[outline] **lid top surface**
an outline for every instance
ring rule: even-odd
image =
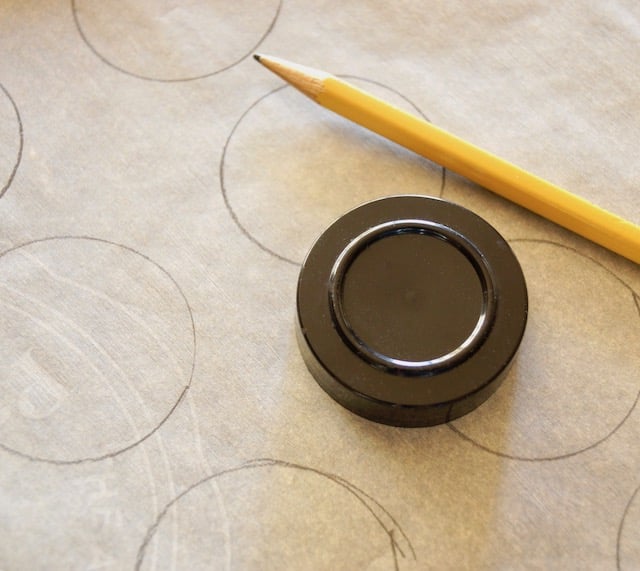
[[[475,328],[483,310],[483,284],[468,257],[452,243],[437,236],[416,232],[403,232],[388,235],[372,242],[357,254],[345,272],[342,285],[342,306],[345,319],[357,338],[372,350],[391,358],[406,361],[432,361],[454,351],[467,340]]]

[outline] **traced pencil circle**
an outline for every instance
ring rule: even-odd
[[[284,262],[297,266],[303,261],[280,249],[267,244],[263,238],[256,235],[256,232],[250,229],[250,225],[242,219],[230,196],[230,191],[233,186],[230,182],[228,172],[229,152],[239,129],[255,109],[275,95],[289,90],[293,91],[289,85],[285,84],[274,89],[265,94],[252,103],[237,120],[233,126],[224,144],[219,167],[219,176],[221,191],[226,208],[233,221],[247,238],[265,252]],[[355,76],[339,76],[365,83],[390,92],[423,118],[428,120],[425,114],[408,98],[394,89],[377,81]],[[441,196],[446,182],[446,170],[442,167],[436,165],[440,173],[434,195]],[[386,190],[386,195],[412,193],[401,187],[391,187]],[[353,203],[350,207],[355,207],[361,203],[375,197],[369,192],[362,201]],[[332,220],[344,213],[341,211],[332,212]],[[295,98],[301,101],[305,98],[296,93]],[[341,124],[347,125],[348,121],[340,119]],[[425,175],[425,187],[430,184]],[[315,160],[319,160],[317,151],[314,155]],[[277,169],[279,165],[272,165],[271,169]],[[349,193],[349,188],[345,188],[345,194]],[[409,156],[414,154],[404,150]],[[420,159],[420,164],[424,164],[424,159]],[[287,181],[287,185],[292,185],[292,181]],[[388,152],[386,156],[391,157],[392,153]],[[282,157],[283,161],[290,158]],[[290,160],[297,160],[294,156]],[[424,187],[420,188],[424,193]],[[397,169],[399,164],[394,165]]]
[[[0,90],[6,97],[12,108],[13,112],[14,112],[18,127],[18,147],[15,160],[10,170],[8,177],[3,185],[0,189],[0,198],[4,195],[13,181],[21,161],[24,143],[23,126],[20,114],[17,106],[14,100],[6,88],[0,83]]]
[[[205,477],[188,487],[174,498],[160,511],[155,520],[148,529],[138,550],[134,569],[139,570],[145,561],[146,551],[158,532],[163,521],[168,515],[172,508],[176,507],[182,500],[206,484],[211,483],[215,484],[224,476],[235,474],[237,481],[238,473],[257,470],[273,469],[305,473],[313,478],[318,477],[320,483],[325,483],[336,486],[356,501],[365,511],[367,519],[372,520],[379,529],[387,536],[389,543],[389,555],[393,563],[393,569],[398,570],[400,558],[407,560],[417,560],[412,543],[397,521],[376,499],[342,477],[317,469],[302,465],[268,458],[260,458],[245,463],[236,467],[220,471]]]
[[[221,73],[233,67],[254,53],[272,31],[279,16],[283,0],[273,0],[277,3],[273,15],[269,14],[268,24],[257,40],[251,39],[250,48],[240,47],[226,58],[224,62],[219,63],[214,69],[210,69],[211,64],[207,62],[205,71],[197,71],[171,78],[170,73],[165,77],[154,74],[148,74],[128,69],[126,64],[116,63],[112,58],[105,55],[101,49],[97,47],[95,39],[90,39],[91,35],[82,24],[80,15],[82,0],[70,0],[72,13],[75,26],[82,40],[93,53],[104,63],[110,67],[130,76],[149,81],[171,83],[192,81],[201,79]],[[104,9],[112,9],[111,3],[101,3],[100,7]],[[167,59],[160,49],[157,56],[160,60]],[[107,42],[107,45],[118,45],[123,42],[115,42]],[[219,46],[229,49],[229,41]],[[205,36],[216,37],[210,30]],[[225,3],[229,8],[233,8],[233,3]],[[174,11],[167,7],[167,13]],[[189,50],[193,50],[194,46],[189,46]],[[223,15],[220,20],[225,20]],[[107,17],[107,21],[113,20]]]
[[[164,424],[184,398],[191,384],[195,367],[196,333],[191,307],[181,287],[166,269],[146,255],[128,246],[97,237],[64,235],[40,238],[13,247],[0,253],[0,265],[12,256],[12,275],[1,280],[4,321],[0,317],[0,334],[5,327],[20,327],[19,341],[14,334],[9,336],[0,363],[6,383],[0,407],[0,425],[15,421],[14,431],[6,431],[0,449],[34,461],[58,465],[79,464],[104,460],[126,452],[149,438]],[[74,436],[57,427],[56,413],[69,412],[85,414],[84,422],[72,422],[79,435]],[[125,389],[136,409],[132,412],[124,406],[120,394]],[[126,433],[117,444],[106,442],[105,434]],[[153,379],[147,379],[138,369],[142,366],[152,367]],[[75,445],[84,450],[70,456],[67,449]],[[20,443],[7,443],[7,437],[13,432]],[[48,454],[28,448],[49,448]],[[101,448],[99,453],[87,453],[93,447]],[[60,249],[65,247],[67,256],[60,256]],[[176,376],[182,376],[180,384],[176,384]],[[116,257],[120,265],[110,264]]]
[[[472,434],[475,420],[478,420],[479,432],[483,433],[482,426],[487,427],[481,422],[491,416],[491,426],[496,427],[500,422],[500,415],[486,413],[485,417],[473,418],[474,413],[462,418],[447,425],[452,431],[465,440],[488,453],[501,457],[519,461],[534,462],[561,460],[572,457],[597,447],[615,434],[631,415],[636,408],[640,399],[640,388],[636,384],[633,389],[635,394],[632,398],[630,405],[620,412],[620,416],[611,424],[602,430],[601,434],[590,442],[562,452],[546,454],[519,454],[503,450],[494,445],[483,442],[483,438]],[[515,239],[510,241],[511,245],[519,243],[556,247],[562,251],[580,256],[582,260],[590,264],[594,264],[594,268],[608,276],[611,282],[620,286],[629,294],[632,303],[640,318],[640,305],[638,301],[638,296],[627,283],[609,269],[596,260],[579,252],[574,248],[550,240],[538,239]],[[496,406],[504,387],[492,399],[477,411],[488,410],[492,406]],[[633,324],[637,326],[637,321],[632,317]],[[593,411],[588,418],[595,418]],[[566,434],[559,434],[566,439]],[[464,428],[459,424],[465,424]]]
[[[636,505],[636,499],[640,497],[640,486],[638,486],[630,498],[626,505],[617,531],[616,546],[616,559],[617,569],[621,571],[623,570],[622,557],[623,545],[625,534],[625,530],[630,529],[637,532],[639,528],[638,525],[634,526],[629,524],[627,521],[630,517],[630,513],[635,507],[636,513],[637,523],[640,523],[640,510]],[[636,535],[636,540],[640,542],[640,535]]]

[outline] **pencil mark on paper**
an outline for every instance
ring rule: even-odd
[[[11,106],[13,113],[14,113],[18,128],[18,148],[16,152],[16,156],[7,178],[2,187],[0,187],[0,198],[5,194],[13,181],[22,158],[24,142],[23,123],[17,106],[14,100],[6,88],[0,83],[0,90],[6,97]],[[7,144],[4,140],[1,144],[5,145]]]
[[[572,379],[567,377],[576,378],[583,390],[581,401],[593,402],[591,410],[581,403],[581,412],[576,414],[574,425],[579,434],[585,434],[581,427],[583,422],[590,420],[595,437],[587,444],[574,445],[573,449],[551,454],[520,454],[501,449],[490,439],[503,424],[501,417],[508,421],[508,416],[513,414],[510,408],[517,399],[519,385],[520,391],[527,388],[528,371],[509,374],[504,384],[491,399],[475,412],[446,425],[457,435],[482,450],[499,457],[526,462],[541,462],[563,460],[593,449],[610,439],[625,423],[637,407],[640,397],[637,373],[640,362],[632,363],[633,354],[625,353],[627,365],[613,376],[604,373],[597,379],[606,379],[606,384],[591,382],[569,370],[567,376],[554,379],[545,369],[545,375],[555,383],[549,390],[557,390],[553,400],[559,399]],[[628,328],[630,337],[638,336],[640,322],[636,321],[638,306],[638,294],[621,278],[601,263],[571,247],[550,240],[538,239],[514,239],[509,243],[558,248],[555,252],[541,252],[538,258],[548,264],[551,258],[566,253],[578,256],[577,262],[589,264],[588,268],[576,267],[582,280],[590,273],[594,275],[593,280],[598,285],[590,293],[620,300],[615,306],[625,317],[635,315],[629,319],[615,316],[608,317],[610,311],[599,311],[600,320],[609,318],[609,322],[599,322],[599,328],[588,322],[581,324],[583,335],[590,335],[583,327],[592,326],[599,332],[608,328],[613,332],[606,339],[615,347],[633,345],[633,340],[619,331],[623,326]],[[528,337],[543,337],[545,347],[552,346],[558,355],[572,346],[573,338],[568,340],[560,339],[557,343],[547,336],[555,334],[543,325],[539,326],[542,333],[532,330]],[[544,408],[544,402],[539,403],[534,399],[551,397],[532,395],[528,402],[527,408],[544,418],[551,413]],[[606,418],[597,414],[606,398],[617,406],[618,419],[610,409]],[[543,293],[544,303],[551,303],[551,285],[547,282]],[[527,333],[525,333],[524,345],[515,361],[518,366],[523,354],[527,354]],[[630,401],[629,405],[623,408],[620,397],[620,391],[626,392]],[[559,408],[554,414],[572,415],[572,409]],[[567,447],[571,437],[569,433],[563,432],[563,444]],[[630,313],[622,309],[624,298],[631,305]],[[570,313],[578,319],[587,319],[578,310]],[[591,368],[587,362],[584,367],[591,369],[602,364],[594,357],[595,361]],[[585,359],[592,356],[594,349],[587,346]],[[596,300],[589,304],[588,310],[595,311],[593,307],[600,307]],[[624,343],[612,340],[616,335],[625,336]],[[580,358],[567,360],[580,364],[585,353],[580,353]],[[600,437],[597,434],[597,422],[601,419]],[[542,321],[542,312],[537,310],[535,317]],[[522,382],[516,386],[515,379],[522,375]],[[609,352],[599,347],[600,351],[611,358]],[[542,361],[534,354],[531,362]],[[492,417],[489,426],[482,424]],[[478,436],[474,436],[474,426],[478,431]],[[503,391],[510,391],[514,394],[508,395]],[[566,278],[563,283],[569,283],[570,279]],[[559,323],[553,327],[559,330]],[[539,432],[543,438],[546,432]],[[603,293],[604,287],[609,288]],[[552,368],[551,373],[557,372]],[[535,382],[534,376],[530,381]],[[527,434],[533,433],[528,429]],[[513,427],[506,427],[512,431]]]
[[[8,349],[0,366],[7,383],[0,407],[0,423],[6,426],[1,449],[31,460],[61,465],[100,461],[130,450],[153,435],[167,420],[184,397],[192,381],[195,364],[196,336],[191,308],[181,288],[167,270],[137,250],[111,241],[85,236],[59,236],[39,239],[13,247],[0,254],[0,286],[4,319],[0,318],[0,335],[7,336],[3,343]],[[68,450],[76,448],[76,457],[69,456]],[[114,434],[112,442],[105,442],[105,436]]]
[[[138,2],[133,9],[125,9],[121,3],[98,2],[90,0],[70,0],[71,10],[75,27],[82,40],[95,56],[108,66],[131,77],[154,82],[171,83],[193,81],[217,75],[235,66],[253,54],[271,33],[279,17],[283,0],[273,0],[268,11],[250,2],[234,3],[224,2],[195,4],[188,7],[176,7],[167,2]],[[120,31],[119,42],[114,42],[101,34],[110,27]],[[154,52],[147,51],[150,36],[154,38]],[[229,37],[228,30],[235,27],[235,33]],[[135,54],[143,54],[139,61],[135,61]]]
[[[632,522],[627,521],[631,518],[630,514],[637,498],[640,497],[640,485],[632,495],[626,505],[618,527],[616,541],[616,564],[619,571],[624,569],[622,562],[623,557],[622,552],[624,548],[624,539],[627,533],[631,533],[635,532],[635,536],[630,539],[630,541],[635,541],[636,551],[640,554],[640,535],[637,530],[640,529],[640,519],[638,516],[640,513],[636,514],[636,521]],[[636,511],[640,512],[637,508]]]
[[[270,518],[286,518],[288,534],[281,533],[277,540],[283,542],[282,551],[278,551],[278,560],[287,555],[295,557],[286,551],[291,545],[296,528],[295,516],[303,517],[305,526],[311,529],[314,505],[302,506],[308,495],[318,494],[327,514],[333,513],[332,508],[337,510],[348,509],[348,513],[357,512],[359,525],[365,525],[366,520],[373,524],[372,528],[358,529],[353,541],[366,543],[364,548],[368,556],[373,552],[385,553],[389,568],[399,570],[401,560],[416,560],[416,554],[410,540],[397,521],[378,501],[358,487],[337,475],[306,466],[268,458],[249,461],[234,468],[220,471],[204,478],[190,486],[168,503],[160,512],[149,528],[139,548],[134,566],[136,570],[141,569],[145,561],[147,550],[152,542],[161,541],[161,529],[164,521],[169,517],[176,517],[181,503],[188,501],[189,497],[201,491],[204,484],[215,482],[233,488],[234,483],[242,497],[229,497],[230,502],[238,501],[241,507],[251,507],[251,516],[241,510],[234,517],[260,518],[256,523],[258,531],[271,523]],[[282,498],[275,500],[268,495],[279,487],[289,496],[296,494],[295,513],[286,512],[277,514],[271,510],[281,507]],[[246,505],[241,501],[253,491],[251,485],[259,488],[257,498],[265,497],[265,506],[252,503]],[[192,530],[191,535],[202,532],[204,537],[210,538],[215,537],[215,529]],[[359,509],[343,506],[345,494],[355,502]],[[379,533],[388,539],[388,548],[378,544],[378,540],[374,539]],[[349,557],[350,553],[329,553],[333,557],[340,560]],[[195,506],[210,505],[199,496],[193,500]],[[247,538],[248,545],[255,547],[255,539],[252,535]],[[336,505],[327,505],[328,497],[335,498]],[[346,539],[355,551],[358,546]],[[190,550],[183,548],[182,553],[188,554]],[[239,544],[239,538],[235,536],[235,544]],[[301,564],[294,560],[290,565]],[[312,511],[304,512],[305,508]]]
[[[294,91],[286,84],[270,91],[253,102],[234,124],[223,146],[219,169],[220,187],[225,206],[232,220],[246,238],[271,256],[296,267],[301,264],[301,255],[290,251],[293,244],[298,245],[300,234],[307,232],[309,240],[325,228],[310,227],[305,218],[313,211],[311,219],[316,225],[322,212],[329,223],[345,212],[327,203],[325,192],[316,190],[317,197],[309,197],[309,188],[315,180],[325,184],[328,176],[340,169],[336,185],[340,186],[339,196],[346,210],[377,197],[396,194],[421,194],[442,195],[446,179],[446,170],[385,140],[384,146],[374,143],[383,138],[357,127],[347,158],[330,149],[322,156],[322,141],[313,140],[312,134],[303,141],[292,141],[293,134],[287,138],[279,135],[283,129],[282,121],[288,121],[290,126],[294,112],[288,104],[272,98],[275,94],[287,96]],[[273,129],[278,135],[256,134],[246,136],[250,144],[253,135],[260,144],[260,149],[265,149],[264,140],[268,138],[273,144],[265,147],[284,145],[282,152],[287,156],[277,156],[277,162],[267,162],[272,156],[252,157],[253,163],[261,163],[268,172],[268,178],[248,181],[258,187],[257,192],[246,191],[248,203],[242,203],[231,197],[235,188],[247,189],[250,185],[233,182],[233,170],[245,172],[241,165],[230,164],[231,148],[236,144],[242,144],[242,129],[248,128],[253,114],[260,115],[258,108],[264,105],[280,105],[280,113],[286,112],[286,116],[274,118]],[[379,82],[355,76],[340,76],[369,84],[390,92],[425,120],[430,120],[412,101],[398,91]],[[316,162],[312,166],[304,165],[305,180],[298,182],[291,179],[287,171],[280,172],[280,164],[296,164],[304,160]],[[300,132],[302,138],[315,127],[321,128],[326,124],[314,118],[315,109],[307,115],[297,114],[300,121],[312,120],[315,124],[305,132],[304,125],[296,125],[296,129],[289,129],[288,133]],[[351,181],[353,168],[360,169],[358,175],[372,169],[378,162],[388,168],[375,170],[377,176],[370,175],[370,180],[359,180],[355,186]],[[344,134],[336,136],[334,128],[328,136],[334,141],[346,141]],[[265,188],[268,183],[282,188],[282,196]],[[295,92],[295,104],[305,105],[304,98]],[[426,172],[425,168],[432,168],[437,173],[437,179]],[[340,118],[337,123],[341,128],[351,124]],[[248,173],[258,176],[263,170],[255,168]],[[400,153],[397,157],[386,145],[390,145]],[[239,160],[247,160],[245,151]],[[354,199],[354,193],[360,194],[359,199]],[[251,212],[242,213],[248,206]],[[267,227],[263,220],[270,220]]]

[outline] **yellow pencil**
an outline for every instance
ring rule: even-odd
[[[371,95],[328,73],[266,55],[255,55],[257,60],[317,103],[421,155],[570,230],[635,262],[640,264],[640,227],[589,202],[429,123]]]

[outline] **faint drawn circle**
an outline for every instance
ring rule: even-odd
[[[191,382],[195,360],[195,330],[190,307],[179,286],[166,270],[146,256],[126,246],[91,237],[62,236],[39,239],[0,253],[0,376],[3,380],[3,391],[0,397],[1,448],[34,460],[63,464],[97,461],[124,452],[146,439],[163,424],[182,399]]]
[[[204,2],[179,3],[174,0],[143,0],[135,2],[124,0],[71,0],[71,6],[76,27],[85,44],[106,64],[124,73],[142,79],[167,82],[189,81],[214,75],[232,67],[253,53],[271,31],[278,17],[282,0],[237,1],[211,0]]]
[[[636,296],[629,286],[604,266],[568,247],[544,240],[513,240],[512,244],[523,268],[529,291],[529,320],[515,368],[495,395],[475,411],[449,425],[455,432],[488,452],[518,460],[539,461],[565,458],[593,448],[611,436],[627,419],[637,404],[640,394],[639,353],[628,349],[640,346],[640,326]]]
[[[165,506],[149,529],[139,549],[135,569],[176,569],[222,568],[243,569],[368,569],[372,570],[399,569],[400,560],[415,560],[415,553],[409,540],[396,521],[375,499],[340,477],[300,465],[268,459],[260,459],[207,477],[189,487]],[[175,530],[186,529],[188,533],[176,534]]]
[[[626,506],[619,526],[617,538],[617,550],[616,555],[618,570],[631,569],[636,569],[640,561],[640,487],[638,487],[633,494]]]
[[[445,180],[445,170],[405,149],[314,104],[294,89],[282,86],[266,94],[252,104],[237,121],[225,144],[220,165],[220,180],[224,201],[234,221],[248,238],[265,251],[290,264],[299,264],[313,241],[328,225],[346,211],[364,202],[393,194],[422,194],[441,195]],[[348,78],[354,84],[363,86],[369,91],[424,117],[420,110],[402,95],[381,84],[360,78]]]
[[[0,93],[5,95],[0,98],[0,178],[0,192],[0,197],[3,196],[11,184],[21,161],[24,141],[23,140],[23,127],[21,118],[16,103],[4,86],[0,83]]]

